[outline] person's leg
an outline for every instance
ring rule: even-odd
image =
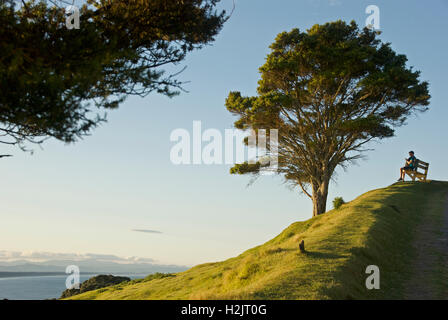
[[[400,168],[400,176],[399,181],[402,180],[403,180],[403,176],[404,168]]]
[[[413,169],[410,167],[406,166],[402,168],[402,178],[404,182],[404,177],[405,179],[406,172],[410,171]]]

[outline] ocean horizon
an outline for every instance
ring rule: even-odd
[[[57,272],[0,272],[0,300],[6,299],[11,300],[35,300],[56,299],[60,297],[62,293],[66,288],[65,282],[69,274]],[[82,282],[94,276],[101,274],[112,274],[118,276],[126,276],[132,279],[145,278],[148,274],[140,274],[100,272],[80,273],[80,281]]]

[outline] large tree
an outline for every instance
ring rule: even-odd
[[[174,74],[165,75],[162,68],[169,64],[177,64],[183,60],[187,53],[212,42],[227,18],[225,12],[215,9],[219,0],[89,0],[80,10],[80,29],[68,29],[66,25],[66,15],[64,11],[67,1],[0,1],[0,144],[26,146],[26,142],[41,142],[50,136],[65,142],[72,142],[85,135],[105,119],[105,110],[116,108],[129,95],[144,96],[153,91],[169,96],[177,94],[183,85]]]
[[[405,120],[413,113],[425,111],[429,102],[428,83],[419,81],[419,72],[406,66],[407,59],[405,55],[395,53],[389,43],[380,42],[377,33],[366,28],[360,30],[355,22],[347,23],[338,21],[315,26],[303,33],[297,29],[279,34],[272,45],[265,64],[260,68],[261,78],[258,83],[258,95],[254,97],[244,97],[238,92],[231,92],[226,101],[227,110],[239,117],[234,126],[240,129],[252,129],[256,132],[260,129],[278,129],[278,174],[283,175],[287,181],[299,187],[313,202],[313,216],[325,213],[329,184],[336,168],[361,157],[367,143],[375,139],[381,139],[394,136],[394,127],[405,124]],[[247,162],[233,166],[230,173],[258,175],[267,162],[258,162],[251,164]],[[267,155],[274,156],[270,151],[268,143]]]

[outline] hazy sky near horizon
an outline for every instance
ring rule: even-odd
[[[429,112],[409,119],[407,126],[398,129],[395,137],[370,145],[376,150],[365,153],[368,157],[346,171],[340,170],[330,189],[328,209],[335,195],[350,200],[367,191],[389,185],[398,178],[398,170],[409,150],[415,150],[417,158],[430,162],[429,179],[448,180],[448,155],[446,125],[448,117],[447,60],[448,0],[421,1],[305,0],[236,0],[234,13],[212,45],[191,54],[175,71],[187,66],[179,79],[191,82],[184,87],[189,91],[171,99],[155,94],[143,98],[131,97],[117,110],[109,113],[109,121],[83,140],[69,146],[52,139],[43,145],[43,150],[37,147],[33,155],[1,146],[1,153],[12,153],[15,157],[0,159],[0,250],[15,252],[93,253],[154,259],[158,262],[188,265],[225,259],[272,238],[293,222],[310,218],[312,213],[311,201],[297,191],[286,188],[279,177],[263,177],[248,188],[249,177],[229,175],[229,165],[173,165],[170,160],[170,150],[175,143],[170,141],[170,133],[177,128],[192,130],[192,121],[201,120],[203,129],[215,128],[221,131],[232,128],[234,118],[225,108],[224,101],[230,91],[241,91],[243,95],[255,95],[259,76],[258,69],[262,64],[277,33],[297,27],[304,31],[315,24],[341,19],[347,21],[354,20],[363,26],[368,15],[365,11],[368,5],[377,5],[380,9],[381,40],[392,43],[393,49],[408,56],[408,65],[422,71],[421,79],[429,81],[432,98]],[[233,1],[223,0],[223,5],[230,10]]]

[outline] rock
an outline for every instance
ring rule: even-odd
[[[115,285],[124,282],[132,280],[128,277],[108,275],[99,275],[91,278],[85,281],[81,284],[79,289],[68,289],[64,290],[60,298],[66,298],[77,294],[102,288]]]
[[[60,299],[67,298],[69,297],[80,293],[80,289],[72,288],[74,289],[67,289],[62,292]]]

